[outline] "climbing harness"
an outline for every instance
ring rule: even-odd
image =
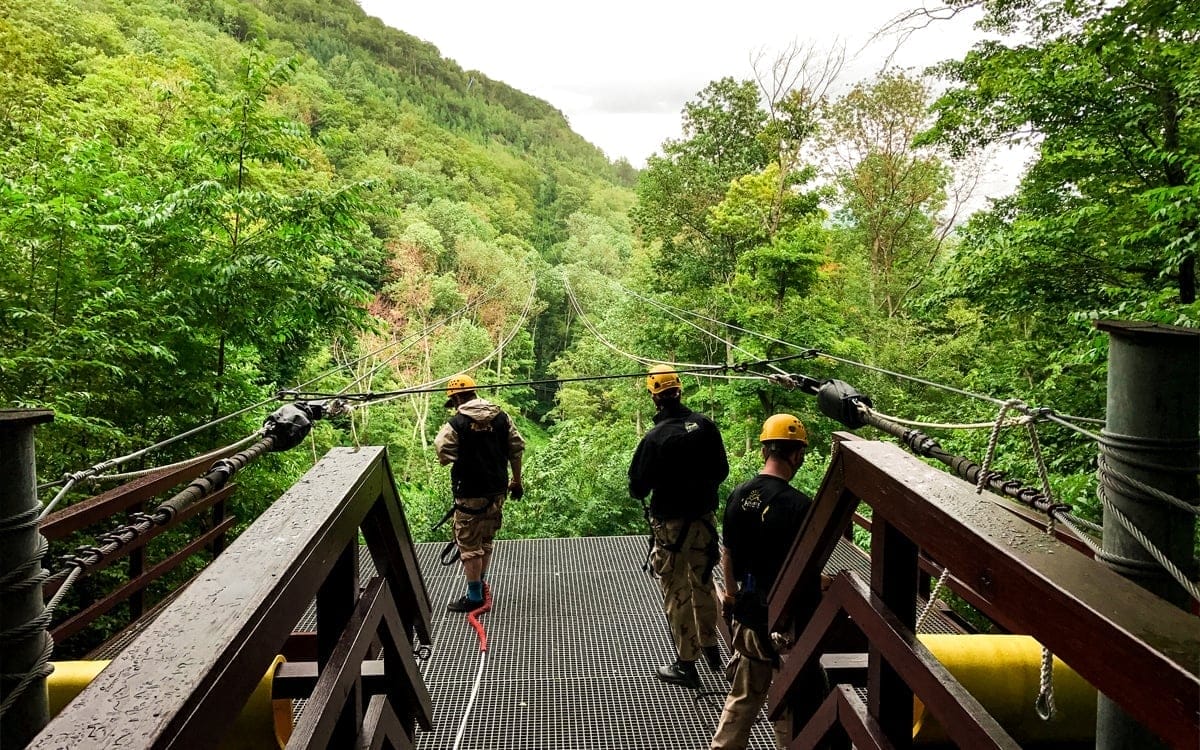
[[[487,502],[479,508],[472,508],[459,504],[453,500],[450,507],[437,523],[430,527],[431,532],[435,531],[445,524],[447,520],[451,519],[456,511],[475,516],[481,515],[489,509],[501,495],[487,496]],[[460,554],[456,540],[451,539],[444,547],[439,555],[439,560],[443,566],[451,566],[460,559]]]

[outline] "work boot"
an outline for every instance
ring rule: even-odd
[[[697,690],[700,688],[700,680],[694,662],[687,662],[677,660],[673,663],[656,669],[656,676],[663,681]]]
[[[468,613],[480,608],[485,605],[483,600],[477,601],[470,599],[466,594],[459,599],[450,601],[447,605],[446,609],[451,612]]]
[[[720,673],[723,669],[724,665],[721,655],[719,646],[715,644],[714,645],[701,647],[707,665],[711,671]]]

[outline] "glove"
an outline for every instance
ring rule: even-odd
[[[727,623],[731,622],[734,614],[735,600],[733,596],[727,596],[722,598],[721,607],[722,617]]]
[[[522,483],[516,480],[514,480],[509,483],[508,488],[510,497],[515,500],[521,500],[523,496],[524,492]]]

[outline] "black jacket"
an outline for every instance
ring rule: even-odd
[[[651,494],[650,515],[660,519],[696,519],[717,509],[719,484],[728,476],[728,460],[719,430],[709,418],[676,402],[667,405],[654,416],[655,426],[640,440],[629,469],[629,493],[640,501]]]

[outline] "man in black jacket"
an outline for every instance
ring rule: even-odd
[[[718,539],[715,523],[719,484],[728,476],[728,463],[720,432],[712,420],[680,403],[682,385],[677,373],[667,366],[657,365],[650,370],[646,385],[656,406],[655,426],[639,442],[629,469],[629,493],[640,501],[651,495],[647,513],[654,539],[649,563],[660,579],[666,615],[678,658],[671,664],[656,669],[657,676],[668,683],[698,688],[700,684],[695,662],[702,652],[713,671],[721,669],[716,626],[718,609],[711,571],[719,559]]]
[[[498,406],[478,397],[474,390],[477,383],[468,375],[457,375],[448,382],[446,408],[455,408],[456,413],[439,431],[434,444],[441,465],[451,464],[451,479],[454,498],[453,529],[468,586],[466,595],[449,603],[447,609],[454,612],[470,612],[482,606],[485,600],[483,579],[491,558],[494,537],[501,525],[504,501],[509,492],[518,500],[523,493],[521,470],[525,443],[509,416]],[[509,465],[512,470],[512,480],[508,475]]]

